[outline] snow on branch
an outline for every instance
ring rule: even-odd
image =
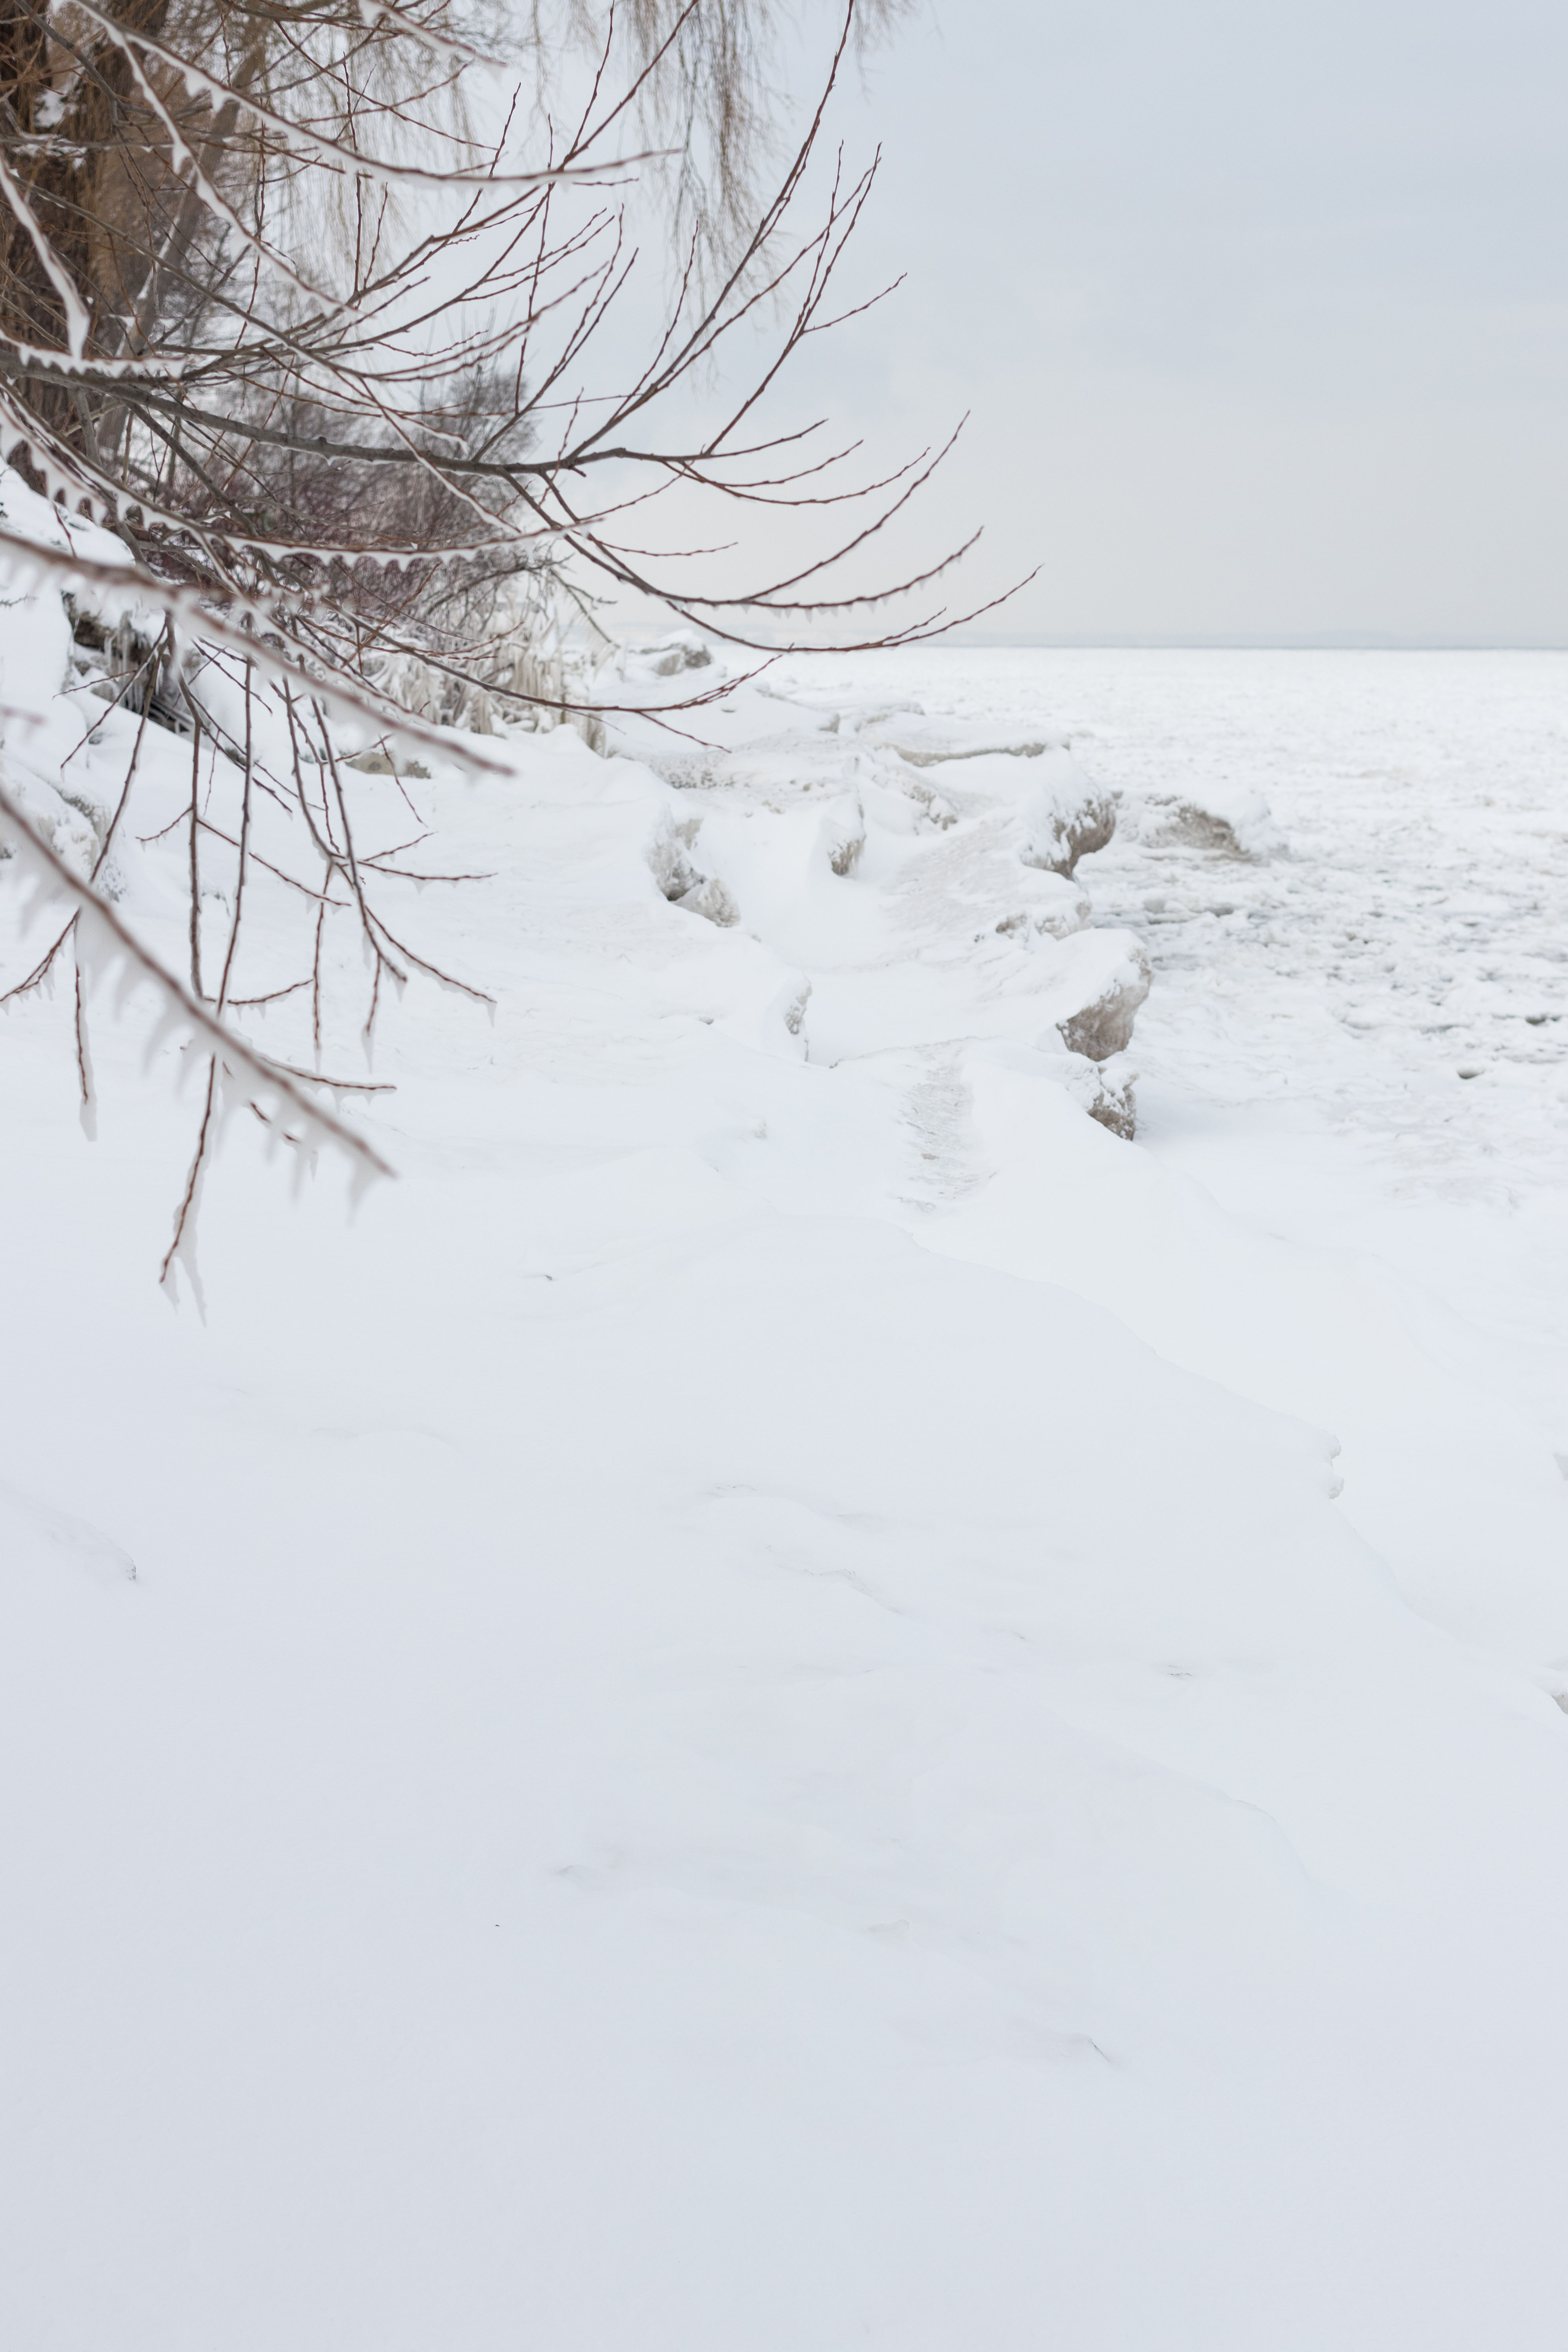
[[[862,22],[888,16],[888,0],[847,0],[817,100],[782,156],[761,133],[752,41],[770,20],[721,0],[657,0],[618,30],[614,5],[582,0],[553,37],[539,14],[521,22],[522,67],[509,98],[448,0],[20,0],[0,24],[0,447],[17,488],[0,497],[0,572],[68,626],[70,676],[28,681],[44,698],[85,692],[192,742],[188,804],[167,819],[177,764],[130,751],[110,829],[162,793],[164,883],[183,894],[193,959],[188,987],[141,945],[110,898],[34,829],[9,782],[2,803],[34,887],[69,900],[79,975],[78,1064],[89,1116],[92,1076],[79,987],[107,961],[158,993],[163,1017],[208,1055],[207,1104],[165,1274],[184,1249],[214,1138],[235,1100],[311,1149],[330,1144],[364,1174],[381,1167],[370,1147],[317,1104],[300,1071],[337,1031],[345,996],[368,1045],[384,993],[418,975],[488,1006],[485,991],[436,960],[396,911],[404,877],[372,776],[416,781],[430,756],[487,777],[511,772],[484,737],[572,722],[594,744],[616,704],[600,698],[605,600],[642,598],[764,666],[830,625],[859,648],[915,642],[956,622],[938,586],[973,540],[868,573],[952,443],[876,465],[826,424],[776,428],[768,404],[804,346],[882,299],[843,286],[847,255],[876,179],[826,145],[827,110]],[[723,251],[696,221],[650,262],[624,193],[641,128],[718,135]],[[268,1058],[233,1031],[229,1005],[280,1007],[292,1062]],[[216,998],[202,988],[203,895],[230,906]],[[759,509],[796,531],[787,561],[746,556]],[[704,681],[647,700],[662,725],[727,691]],[[633,285],[674,259],[649,330]],[[370,976],[366,1005],[337,945],[355,933]],[[551,39],[579,54],[574,102],[566,103]],[[257,892],[289,910],[269,948]],[[730,134],[750,121],[757,142],[743,157]],[[123,743],[89,721],[82,741]]]
[[[71,908],[78,973],[90,990],[108,979],[114,982],[117,1011],[139,987],[149,986],[161,1010],[144,1053],[149,1064],[162,1044],[183,1033],[210,1055],[206,1102],[195,1156],[161,1278],[181,1259],[196,1284],[190,1244],[200,1181],[223,1121],[237,1108],[248,1107],[267,1124],[271,1137],[315,1152],[325,1149],[341,1156],[349,1169],[353,1198],[373,1180],[395,1172],[370,1143],[306,1091],[308,1084],[331,1085],[281,1066],[259,1051],[192,992],[130,929],[114,906],[78,873],[36,827],[11,789],[0,782],[0,836],[36,904]],[[91,1111],[91,1069],[83,1029],[79,1045],[85,1108]]]

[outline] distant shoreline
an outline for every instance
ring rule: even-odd
[[[1241,637],[1083,636],[1019,637],[959,635],[928,642],[921,650],[1185,651],[1426,653],[1568,653],[1568,641],[1538,640],[1409,638],[1348,633],[1341,635]]]

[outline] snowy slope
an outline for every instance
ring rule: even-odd
[[[773,713],[742,697],[689,743],[600,761],[567,731],[512,746],[513,778],[411,783],[438,868],[495,878],[405,895],[409,929],[498,1011],[416,987],[394,1011],[362,1123],[401,1172],[347,1221],[331,1172],[294,1201],[258,1129],[230,1134],[202,1213],[209,1319],[170,1314],[153,1284],[194,1117],[137,1075],[145,1013],[94,1012],[102,1138],[80,1140],[63,1000],[10,1011],[0,1202],[8,1237],[0,1538],[5,1770],[5,2339],[55,2352],[798,2352],[798,2348],[1455,2352],[1555,2340],[1567,2084],[1568,1591],[1550,1432],[1459,1298],[1372,1245],[1384,1195],[1325,1121],[1297,1129],[1323,1218],[1364,1211],[1352,1246],[1299,1213],[1268,1123],[1226,1127],[1161,1005],[1199,983],[1163,972],[1143,860],[1184,891],[1211,886],[1214,841],[1145,842],[1141,819],[1066,878],[1025,860],[1067,772],[1130,786],[1128,735],[1020,740],[1063,685],[938,656],[886,680],[815,670]],[[1144,1142],[1086,1116],[1106,1083],[1059,1032],[1143,938],[1156,974],[1134,1038]],[[1274,820],[1225,887],[1283,890],[1310,855],[1272,782]],[[153,845],[124,877],[126,914],[172,958],[179,946]],[[256,899],[257,991],[290,968],[282,887]],[[150,821],[189,793],[189,746],[151,747]],[[346,947],[332,978],[344,1052],[365,986]],[[271,1051],[303,1051],[298,1005],[251,1016]],[[366,826],[398,820],[390,781],[366,780]]]

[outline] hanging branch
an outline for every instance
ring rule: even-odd
[[[877,177],[823,152],[828,105],[863,21],[890,0],[848,0],[818,100],[766,190],[757,70],[769,0],[628,0],[626,25],[605,5],[575,110],[527,105],[562,68],[535,18],[525,24],[510,93],[453,0],[6,0],[0,20],[0,449],[53,507],[58,530],[0,525],[0,555],[14,583],[67,595],[95,688],[140,720],[110,825],[84,879],[0,790],[27,870],[72,911],[54,946],[0,1000],[43,985],[68,938],[78,953],[76,1055],[85,1117],[93,1098],[82,972],[111,952],[209,1054],[206,1104],[164,1274],[183,1256],[224,1108],[237,1091],[270,1123],[379,1169],[369,1145],[310,1102],[302,1073],[245,1043],[231,1024],[238,1007],[303,1018],[318,1062],[341,991],[330,943],[357,933],[370,977],[353,1020],[369,1047],[384,994],[417,974],[488,1004],[484,992],[409,943],[386,894],[416,876],[367,812],[366,768],[424,772],[412,755],[502,775],[483,730],[578,719],[589,733],[605,709],[560,661],[563,615],[589,616],[596,592],[641,595],[765,665],[836,617],[859,649],[916,642],[954,625],[937,586],[974,540],[877,580],[862,572],[952,445],[864,471],[823,420],[789,431],[768,424],[767,405],[805,343],[884,299],[840,291],[847,254]],[[194,733],[184,876],[190,983],[152,956],[97,885],[132,793],[148,726]],[[607,359],[647,268],[624,197],[631,168],[653,155],[674,171],[679,267],[642,360],[620,373]],[[796,516],[816,533],[806,554],[725,584],[714,572],[762,509]],[[253,970],[248,917],[260,892],[280,894],[301,919],[293,976]],[[203,961],[206,866],[234,875],[226,934]],[[663,719],[733,690],[732,677],[658,707]],[[879,629],[872,615],[913,596],[915,616]],[[335,729],[382,747],[346,763]]]
[[[5,786],[0,783],[0,814],[9,830],[10,843],[46,900],[74,902],[79,958],[89,964],[120,962],[132,985],[149,983],[161,1005],[160,1028],[166,1034],[183,1025],[209,1047],[226,1066],[243,1076],[271,1116],[291,1118],[304,1139],[343,1152],[359,1181],[393,1171],[369,1143],[302,1092],[299,1077],[260,1053],[193,993],[128,928],[113,905],[78,875],[31,822],[21,804]]]

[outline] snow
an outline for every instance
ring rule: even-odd
[[[46,2352],[484,2352],[525,2342],[558,2352],[1485,2352],[1559,2331],[1568,2054],[1568,1634],[1562,904],[1568,854],[1562,658],[1016,653],[813,660],[599,760],[568,730],[506,746],[513,775],[413,782],[430,869],[492,876],[453,889],[386,885],[407,934],[497,1009],[416,982],[386,1013],[360,1128],[400,1172],[348,1217],[331,1166],[298,1195],[237,1121],[202,1205],[207,1322],[155,1292],[197,1107],[173,1044],[140,1076],[149,1011],[93,1009],[100,1140],[77,1131],[68,991],[8,1012],[0,1211],[7,1238],[0,1541],[6,1934],[4,2336]],[[1025,861],[1040,769],[1058,758],[1121,802],[1118,832],[1065,878]],[[176,840],[128,853],[120,912],[177,966]],[[1154,980],[1125,1053],[1099,1065],[1062,1034],[1148,960]],[[260,876],[247,996],[292,976],[297,914]],[[350,1076],[368,982],[346,934],[331,962],[330,1066]],[[149,730],[146,835],[189,794],[191,748]],[[395,778],[363,777],[362,850],[408,833]],[[304,1065],[307,1013],[294,1000],[247,1016],[258,1045]],[[59,760],[61,706],[5,757]],[[215,858],[207,919],[220,945],[232,879]],[[1107,1130],[1137,1071],[1137,1141]]]

